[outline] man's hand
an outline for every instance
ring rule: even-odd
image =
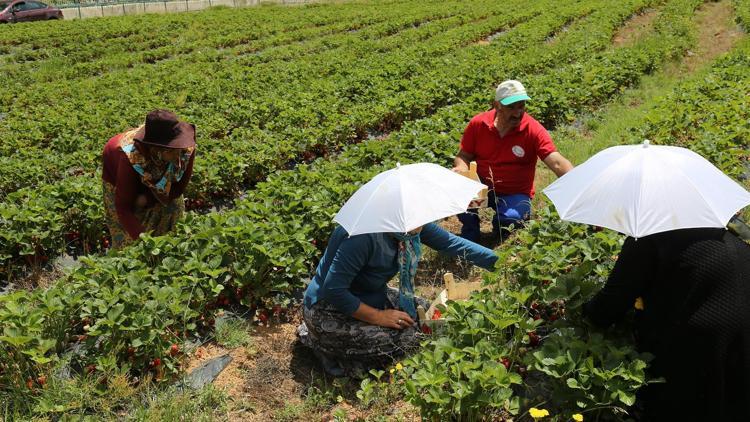
[[[470,154],[460,149],[458,153],[454,160],[454,166],[452,171],[457,172],[465,172],[469,171],[469,163],[474,160],[475,157],[474,154]]]

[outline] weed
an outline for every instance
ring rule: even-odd
[[[251,327],[249,323],[242,319],[233,317],[216,320],[215,333],[217,343],[222,346],[229,349],[248,346],[251,342],[251,338],[250,333]]]

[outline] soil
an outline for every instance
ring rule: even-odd
[[[612,40],[613,47],[621,47],[630,45],[637,41],[640,35],[646,33],[652,27],[655,17],[658,16],[658,11],[654,9],[647,9],[642,13],[632,16],[618,32],[614,36]]]
[[[306,394],[311,387],[332,386],[336,380],[327,376],[309,351],[296,340],[296,329],[300,322],[300,312],[297,308],[289,321],[269,321],[269,326],[257,326],[251,334],[251,342],[249,346],[228,350],[214,344],[204,345],[195,350],[187,366],[188,373],[206,361],[228,353],[234,360],[218,375],[213,385],[227,393],[231,401],[228,421],[268,421],[277,419],[281,409],[298,407],[303,408]],[[311,419],[323,421],[332,421],[334,412],[339,409],[345,410],[349,420],[364,420],[375,415],[354,405],[358,381],[346,381],[345,388],[349,391],[340,403],[333,405],[323,403],[319,408],[305,408],[296,416],[300,419]],[[412,406],[402,401],[393,403],[386,413],[399,416],[406,420],[419,420]]]
[[[24,290],[31,291],[37,289],[46,289],[56,282],[56,281],[64,276],[64,268],[52,266],[51,269],[43,268],[34,268],[25,276],[16,280],[13,284],[13,289],[18,290]]]
[[[734,10],[730,0],[723,0],[719,2],[703,3],[696,13],[698,28],[698,42],[695,51],[689,51],[683,61],[684,68],[687,73],[691,73],[704,64],[713,60],[721,54],[725,53],[732,49],[745,34],[740,29],[734,20]]]

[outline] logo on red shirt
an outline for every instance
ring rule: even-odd
[[[514,145],[511,149],[514,155],[519,158],[523,158],[525,155],[525,151],[522,147],[518,145]]]

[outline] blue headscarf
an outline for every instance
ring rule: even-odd
[[[414,297],[414,280],[417,268],[417,264],[421,255],[421,241],[419,233],[411,235],[407,233],[402,234],[398,233],[393,233],[394,237],[399,241],[398,250],[398,257],[400,266],[399,291],[399,306],[401,310],[408,313],[415,321],[417,317]]]

